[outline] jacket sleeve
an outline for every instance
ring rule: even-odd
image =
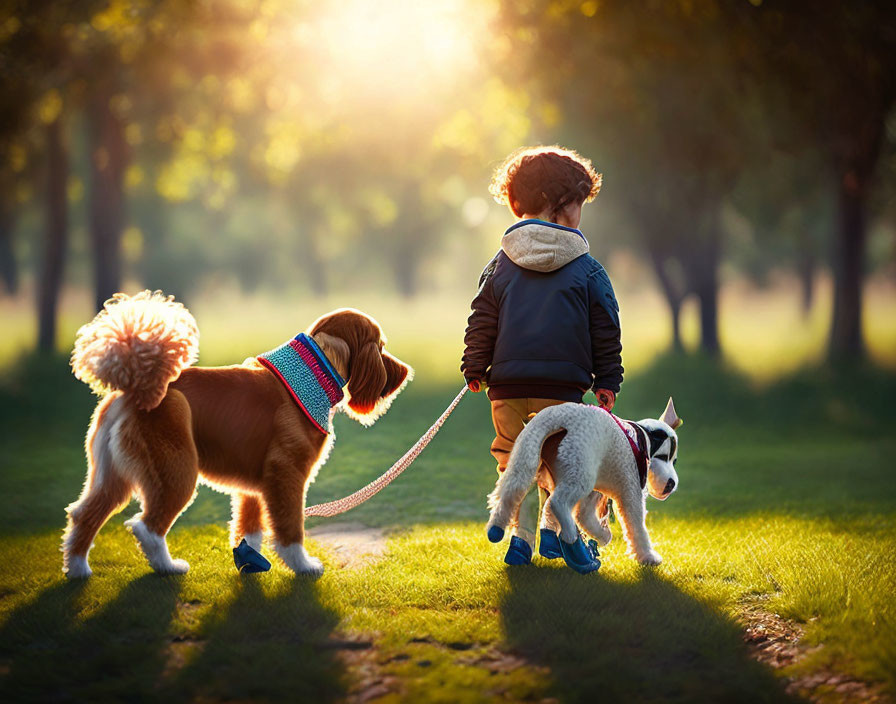
[[[621,330],[618,312],[618,305],[610,280],[604,269],[600,267],[589,277],[590,295],[590,334],[592,346],[592,371],[594,375],[593,389],[606,389],[618,393],[622,383],[624,369],[621,362]]]
[[[494,292],[491,274],[488,267],[483,275],[479,292],[471,304],[472,313],[469,317],[464,339],[465,345],[461,366],[461,371],[466,379],[485,379],[487,368],[491,365],[498,328],[498,304]]]

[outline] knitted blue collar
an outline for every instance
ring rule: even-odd
[[[275,374],[285,386],[299,407],[322,433],[329,433],[331,409],[343,399],[345,383],[313,338],[301,332],[293,339],[266,353],[259,355],[256,359]]]

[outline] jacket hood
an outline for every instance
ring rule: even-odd
[[[583,234],[578,230],[539,220],[522,220],[507,230],[502,239],[501,248],[516,265],[529,270],[541,272],[550,272],[559,269],[589,251],[589,245]]]

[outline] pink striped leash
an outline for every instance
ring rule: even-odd
[[[347,497],[329,502],[306,507],[304,513],[305,517],[331,517],[345,512],[367,501],[388,485],[413,463],[439,431],[447,419],[455,409],[469,388],[465,385],[441,415],[415,444],[381,476]]]

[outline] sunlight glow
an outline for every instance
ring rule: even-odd
[[[465,79],[479,64],[477,48],[484,39],[489,17],[487,9],[490,4],[471,0],[447,0],[435,3],[400,0],[334,0],[321,4],[317,20],[298,29],[304,42],[311,38],[316,45],[321,69],[332,73],[332,78],[346,89],[362,93],[384,93],[407,96],[439,92],[441,86]]]

